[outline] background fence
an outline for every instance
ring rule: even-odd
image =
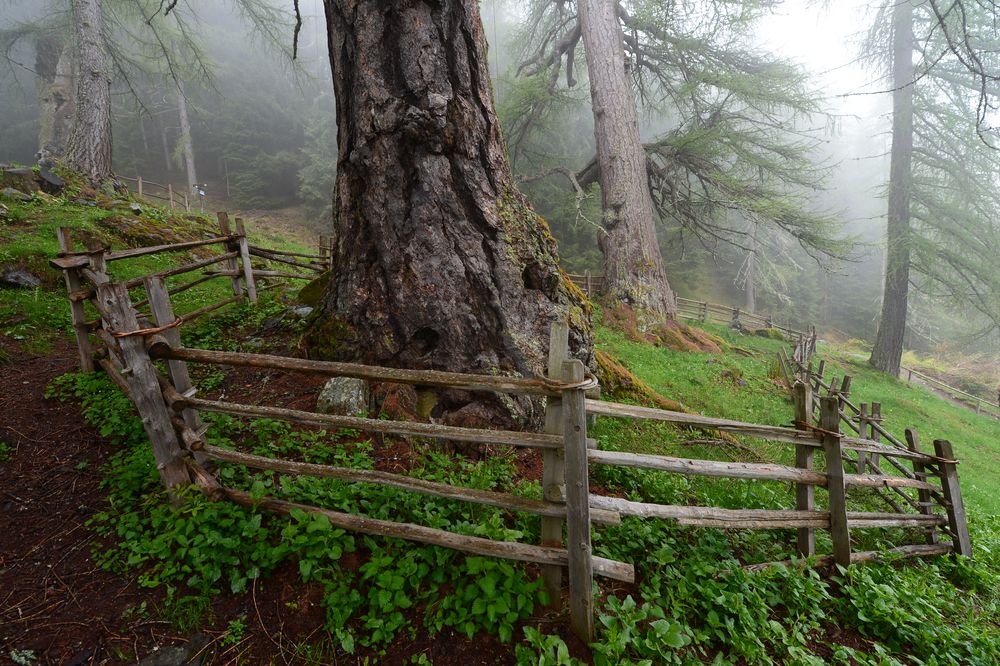
[[[64,271],[85,369],[92,354],[90,334],[102,345],[97,363],[135,404],[150,440],[163,483],[168,487],[194,482],[211,497],[287,514],[296,509],[326,516],[334,526],[363,533],[411,540],[481,555],[538,563],[551,602],[561,603],[563,572],[567,573],[570,618],[574,632],[588,643],[593,637],[593,576],[633,582],[634,565],[592,555],[591,536],[595,526],[620,523],[622,515],[671,520],[687,525],[733,529],[796,529],[798,551],[801,556],[816,555],[814,531],[829,530],[834,551],[818,560],[845,565],[874,558],[880,554],[852,552],[850,529],[910,527],[924,531],[927,542],[892,549],[903,556],[969,552],[956,468],[948,442],[935,442],[936,455],[923,454],[916,445],[904,449],[841,433],[843,394],[818,397],[819,426],[811,425],[815,392],[805,381],[795,382],[796,428],[755,424],[596,400],[586,394],[599,387],[580,361],[570,357],[568,324],[558,321],[551,327],[546,377],[497,376],[370,366],[267,355],[188,348],[181,344],[178,327],[193,315],[175,315],[164,277],[222,262],[225,269],[206,276],[232,279],[235,300],[254,299],[254,277],[263,273],[251,267],[251,256],[285,260],[302,270],[320,271],[326,266],[309,262],[313,257],[251,247],[240,223],[230,234],[227,217],[220,214],[220,235],[212,239],[114,252],[96,246],[83,253],[72,252],[65,230],[59,233],[65,255],[51,262]],[[470,489],[388,473],[275,459],[206,444],[202,412],[224,413],[242,418],[261,417],[320,427],[345,428],[409,437],[413,446],[440,440],[541,449],[543,459],[542,500],[504,493]],[[300,410],[199,398],[189,379],[187,363],[250,367],[469,391],[517,394],[546,399],[545,428],[541,433],[448,426],[427,423],[329,415]],[[540,543],[496,541],[403,522],[375,519],[269,497],[256,500],[240,489],[225,487],[203,464],[210,459],[283,474],[309,475],[391,486],[414,492],[540,515]],[[739,509],[650,503],[590,493],[590,464],[635,467],[677,474],[795,484],[795,509]],[[658,422],[738,434],[795,446],[796,465],[713,461],[600,449],[588,435],[588,415]],[[220,243],[226,253],[129,281],[113,281],[106,268],[112,260]],[[936,500],[918,500],[919,512],[847,512],[847,493],[856,488],[892,489]],[[841,462],[847,453],[891,460],[909,473],[901,476],[845,470]],[[93,323],[80,320],[84,302],[90,302],[100,315]],[[816,487],[827,492],[826,510],[816,509]],[[823,451],[827,469],[815,469],[812,458],[817,450]],[[142,285],[146,298],[133,302],[128,287]],[[953,540],[939,541],[938,530],[943,528]],[[155,361],[166,361],[166,374],[160,374]]]
[[[983,413],[1000,420],[1000,404],[982,398],[950,385],[915,369],[902,367],[900,372],[905,373],[906,381],[913,382],[915,377],[921,382],[931,386],[974,408],[977,413]],[[997,400],[1000,401],[1000,395]]]
[[[678,318],[696,321],[726,324],[743,329],[775,329],[794,337],[808,335],[807,331],[793,328],[790,322],[781,323],[770,314],[762,315],[748,312],[737,307],[704,301],[699,301],[676,296]],[[603,293],[605,284],[604,275],[592,275],[589,271],[582,274],[567,273],[569,279],[590,297]]]

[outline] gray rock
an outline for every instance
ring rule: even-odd
[[[131,203],[129,207],[133,213],[138,214],[136,215],[141,214],[142,210],[142,206],[138,203],[134,202],[132,203]]]
[[[0,196],[9,199],[22,202],[28,202],[32,201],[32,196],[14,188],[10,187],[4,187],[0,192]]]
[[[205,661],[207,653],[206,647],[211,641],[209,637],[204,634],[199,633],[192,636],[184,645],[161,647],[138,662],[138,666],[201,666]]]
[[[72,203],[79,205],[89,206],[93,207],[97,205],[96,201],[79,198],[77,198],[72,201]]]
[[[7,219],[9,216],[9,209],[5,206],[2,204],[0,204],[0,219]]]
[[[41,286],[41,281],[38,277],[27,271],[22,269],[10,269],[8,270],[0,271],[0,284],[33,289]]]
[[[329,380],[324,386],[317,399],[317,413],[351,416],[367,412],[369,397],[369,392],[367,384],[364,380],[354,378],[336,377]]]
[[[291,312],[294,316],[304,319],[310,315],[313,312],[314,308],[309,306],[300,306],[292,309]]]

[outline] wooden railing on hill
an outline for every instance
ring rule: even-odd
[[[809,408],[796,415],[800,422],[822,421],[822,415],[817,413],[816,403],[825,397],[836,400],[836,419],[862,439],[880,444],[885,441],[897,452],[920,452],[919,434],[915,428],[905,428],[905,443],[885,429],[880,402],[855,404],[850,398],[852,376],[846,375],[839,380],[834,376],[825,381],[826,361],[820,360],[814,372],[815,339],[799,339],[790,359],[782,350],[779,358],[796,405],[808,395]],[[899,513],[911,509],[922,515],[932,515],[935,508],[942,509],[948,514],[948,525],[942,529],[953,541],[957,553],[971,556],[971,547],[955,464],[952,444],[945,440],[934,440],[935,456],[952,462],[938,465],[936,473],[942,480],[941,488],[920,488],[916,499],[903,491],[904,485],[894,483],[876,491],[883,501]],[[855,456],[843,455],[841,460],[859,475],[869,473],[882,474],[880,455],[904,480],[925,481],[930,474],[926,465],[914,462],[909,469],[900,461],[901,453],[886,456],[878,453],[858,450]],[[926,537],[929,544],[938,543],[937,529],[928,528]]]
[[[145,256],[181,252],[216,245],[221,246],[225,252],[169,268],[147,277],[165,279],[202,270],[202,275],[191,281],[168,288],[168,294],[175,295],[216,278],[229,278],[234,296],[181,315],[177,320],[178,326],[233,303],[248,299],[251,303],[257,300],[257,278],[312,280],[331,267],[331,249],[328,236],[321,236],[317,254],[292,253],[251,245],[248,241],[242,219],[235,218],[235,232],[231,227],[228,213],[218,212],[219,235],[202,239],[112,251],[89,237],[81,239],[86,249],[76,250],[73,229],[58,228],[57,237],[60,250],[58,257],[49,262],[63,273],[71,305],[71,319],[80,357],[81,368],[85,371],[93,371],[93,348],[88,337],[101,331],[101,318],[88,320],[83,303],[94,298],[96,285],[112,282],[114,278],[107,267],[109,263]],[[299,272],[279,271],[253,267],[252,260],[255,255],[262,261],[294,266]],[[138,277],[121,282],[129,289],[144,285],[146,277]],[[132,304],[136,309],[151,304],[148,298]],[[221,270],[209,268],[216,264],[222,264]]]
[[[550,334],[546,377],[502,376],[381,367],[265,355],[186,348],[181,344],[169,292],[160,273],[140,278],[151,313],[140,314],[129,293],[129,282],[112,282],[104,269],[108,252],[94,249],[78,263],[59,264],[77,283],[67,279],[73,309],[89,300],[101,316],[91,331],[103,345],[98,363],[136,406],[149,437],[163,483],[168,487],[194,482],[211,497],[287,514],[296,509],[326,516],[334,526],[363,533],[406,539],[474,554],[538,563],[551,603],[560,604],[564,568],[567,572],[572,630],[588,643],[594,636],[593,576],[633,582],[634,565],[592,555],[593,526],[619,523],[622,515],[673,520],[686,525],[724,528],[797,530],[799,555],[815,555],[814,529],[830,530],[834,554],[819,559],[844,565],[877,557],[879,553],[852,553],[850,529],[909,527],[932,530],[949,525],[954,542],[932,542],[895,548],[901,555],[932,555],[954,551],[967,553],[967,539],[953,509],[961,503],[951,450],[940,447],[937,456],[841,434],[838,396],[820,397],[821,428],[809,425],[811,392],[798,383],[797,428],[763,425],[595,400],[586,394],[599,387],[580,361],[570,357],[568,323],[555,321]],[[388,473],[274,459],[206,444],[202,411],[284,420],[292,423],[423,438],[541,449],[543,461],[542,500],[498,492],[470,489]],[[189,379],[187,363],[251,367],[444,388],[535,396],[546,400],[544,433],[498,430],[320,414],[308,411],[199,398]],[[209,460],[237,463],[282,474],[309,475],[390,486],[418,493],[535,514],[541,516],[540,544],[498,541],[407,523],[375,519],[269,497],[257,500],[242,490],[225,487],[203,464]],[[591,464],[634,467],[688,475],[794,483],[797,489],[797,508],[785,510],[667,505],[590,493],[589,468]],[[713,461],[600,449],[588,435],[588,415],[670,423],[680,426],[710,429],[795,445],[796,465]],[[853,488],[887,488],[948,497],[950,509],[947,517],[936,514],[927,502],[919,513],[847,512],[846,495]],[[815,470],[811,461],[816,450],[823,450],[827,460],[841,460],[845,450],[913,465],[912,476],[846,473],[841,464]],[[223,237],[212,240],[240,248],[211,261],[244,260],[244,275],[252,274],[244,235],[233,237],[223,228]],[[817,510],[813,500],[817,486],[829,494],[826,510]],[[156,361],[166,361],[166,376],[159,373]]]
[[[775,329],[793,337],[806,336],[809,332],[793,328],[790,323],[781,324],[771,315],[759,315],[736,307],[704,301],[699,301],[676,296],[678,318],[695,321],[727,324],[738,328],[761,329]],[[593,275],[588,271],[583,274],[566,273],[567,277],[590,297],[604,292],[604,275]]]
[[[920,381],[948,394],[964,403],[969,403],[970,407],[974,407],[976,412],[986,414],[1000,420],[999,404],[989,401],[950,385],[915,369],[903,367],[902,372],[906,373],[907,381],[912,382],[916,376]]]
[[[134,178],[118,175],[118,179],[135,184],[134,192],[139,199],[148,198],[165,202],[172,211],[177,206],[175,199],[178,195],[185,211],[190,211],[190,202],[189,193],[183,188],[175,189],[171,183],[163,184],[153,181],[144,179],[140,174]]]

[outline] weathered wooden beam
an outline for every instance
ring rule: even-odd
[[[651,469],[688,475],[781,481],[787,481],[817,485],[826,485],[827,479],[823,473],[778,464],[713,461],[682,458],[666,456],[609,451],[590,450],[588,454],[589,460],[594,463]]]
[[[805,430],[811,421],[812,409],[812,395],[811,386],[805,382],[797,382],[793,387],[793,398],[795,410],[796,429]],[[815,507],[815,485],[798,483],[796,487],[796,508],[800,511],[813,511]],[[797,551],[800,556],[807,557],[815,554],[815,534],[813,529],[809,527],[800,527],[797,533]],[[814,448],[801,444],[796,444],[796,467],[800,469],[811,470],[813,466],[814,454]]]
[[[536,395],[556,395],[559,389],[549,387],[541,379],[457,373],[432,370],[412,370],[267,355],[207,350],[180,347],[169,349],[159,349],[154,353],[160,358],[183,360],[188,362],[287,370],[327,376],[344,376],[374,381],[451,388],[473,391],[487,391]]]
[[[448,531],[411,524],[375,519],[272,498],[255,499],[249,493],[229,488],[222,488],[223,494],[231,500],[244,506],[257,507],[289,516],[293,509],[325,516],[334,527],[376,536],[396,538],[434,545],[483,556],[562,566],[567,566],[569,562],[567,550],[513,542],[498,541],[453,533]],[[629,564],[593,556],[593,572],[599,575],[624,582],[634,582],[634,567]]]
[[[565,506],[506,493],[469,488],[464,488],[388,472],[339,467],[274,459],[203,444],[200,450],[210,459],[245,465],[252,468],[273,471],[290,475],[306,475],[352,482],[368,483],[397,488],[431,496],[491,506],[507,510],[524,512],[545,517],[565,517]],[[621,523],[619,513],[612,509],[594,508],[591,513],[595,522],[607,525],[615,525]]]
[[[236,218],[235,222],[236,228],[237,244],[239,249],[243,275],[248,297],[251,303],[257,303],[257,293],[252,266],[249,247],[242,218]]]
[[[237,274],[230,277],[234,296],[242,298],[243,292],[239,270],[239,266],[236,257],[239,253],[238,248],[229,243],[227,245],[228,253],[234,256],[226,260],[226,270],[235,273]],[[221,234],[227,237],[231,235],[228,213],[220,210],[217,214],[218,222]]]
[[[588,448],[585,397],[582,389],[568,389],[563,392],[562,401],[566,491],[568,570],[571,627],[578,638],[588,644],[592,642],[594,634],[593,567],[589,494]],[[581,360],[573,359],[563,362],[562,379],[570,384],[582,382],[585,376],[585,369]]]
[[[851,547],[846,502],[846,491],[839,429],[840,419],[838,397],[834,396],[821,397],[821,427],[830,434],[823,434],[823,442],[826,466],[827,486],[830,517],[830,530],[835,562],[845,567],[851,564]]]
[[[565,513],[565,474],[563,448],[554,448],[543,451],[543,476],[542,480],[543,498],[561,507],[562,511],[559,517],[541,518],[541,545],[552,547],[563,547],[563,517]],[[547,366],[547,377],[558,379],[562,377],[562,364],[569,356],[569,326],[567,321],[559,319],[551,325]],[[542,566],[542,575],[550,605],[554,608],[561,608],[562,582],[562,567],[554,566]],[[561,395],[546,397],[545,432],[555,436],[562,436],[563,430],[562,399]]]
[[[925,515],[934,515],[933,508],[934,504],[931,499],[931,494],[929,490],[921,489],[917,491],[919,511]],[[911,450],[914,451],[919,451],[920,447],[919,440],[919,435],[916,429],[910,428],[905,429],[905,437]],[[926,478],[924,467],[922,463],[914,460],[913,465],[914,475],[922,480]],[[928,544],[936,544],[938,541],[938,535],[936,530],[928,531],[927,538]]]
[[[946,440],[935,440],[934,444],[936,456],[943,461],[939,463],[943,493],[947,503],[946,507],[950,531],[954,536],[954,552],[959,555],[972,557],[972,550],[956,464],[952,462],[955,458],[952,444]]]
[[[322,414],[282,408],[250,405],[194,398],[174,397],[175,409],[191,406],[206,411],[241,416],[278,419],[301,424],[337,428],[349,428],[372,432],[478,443],[504,444],[514,446],[534,448],[552,448],[563,447],[563,437],[537,433],[499,430],[489,430],[450,426],[428,423],[394,421]]]

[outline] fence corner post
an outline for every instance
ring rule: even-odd
[[[847,515],[845,478],[842,456],[840,428],[839,399],[837,395],[821,397],[821,427],[825,432],[823,438],[829,501],[830,527],[834,559],[837,564],[846,567],[851,564],[851,549]]]
[[[943,494],[947,503],[947,513],[949,524],[953,537],[953,547],[956,554],[971,557],[972,553],[971,541],[969,536],[966,517],[954,455],[953,447],[950,441],[944,440],[934,440],[935,455],[940,459],[937,464],[939,465]]]
[[[801,381],[794,384],[793,391],[793,398],[795,406],[795,425],[797,429],[806,430],[811,422],[812,410],[812,392],[809,384]],[[815,488],[814,484],[798,483],[796,487],[796,509],[802,511],[812,511],[815,507]],[[808,557],[815,554],[815,534],[813,528],[799,528],[797,532],[797,552],[802,557]],[[796,446],[796,467],[800,469],[812,470],[814,455],[814,447],[799,442]]]
[[[543,471],[542,488],[545,501],[556,504],[561,508],[565,508],[565,477],[564,454],[563,449],[544,449],[543,454]],[[568,357],[569,326],[566,320],[558,319],[551,325],[547,366],[547,374],[550,379],[558,379],[562,377],[562,364]],[[562,567],[558,565],[542,565],[541,570],[550,605],[555,608],[560,608],[562,600]],[[563,517],[542,517],[541,519],[541,545],[559,548],[563,546]],[[563,433],[562,396],[548,396],[546,400],[545,423],[545,433],[558,435]]]
[[[567,544],[571,626],[575,634],[586,643],[592,642],[594,630],[593,585],[593,569],[589,504],[589,478],[585,395],[582,387],[563,390],[563,422],[565,454],[567,524]],[[577,359],[563,361],[562,381],[572,383],[584,381],[585,371],[583,363]]]
[[[188,469],[183,459],[183,454],[161,391],[155,368],[146,350],[144,337],[136,335],[126,335],[118,338],[123,360],[128,370],[125,375],[146,433],[150,440],[162,482],[168,488],[178,485],[190,483]],[[97,284],[99,307],[106,318],[112,333],[129,333],[139,329],[139,324],[124,283],[109,283]]]
[[[243,276],[246,284],[247,295],[251,303],[257,303],[257,292],[254,279],[248,241],[246,235],[244,224],[242,218],[235,218],[236,233],[238,236],[238,243],[243,272]]]

